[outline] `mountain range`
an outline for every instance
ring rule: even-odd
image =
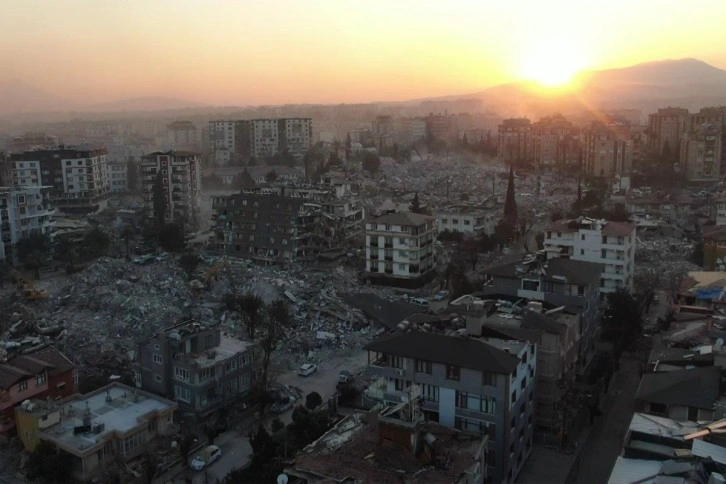
[[[451,101],[459,99],[480,99],[485,109],[495,112],[503,116],[540,116],[557,112],[563,113],[602,109],[639,109],[646,113],[668,105],[696,109],[705,106],[726,104],[726,71],[696,59],[688,59],[650,62],[623,68],[581,72],[573,81],[571,90],[547,90],[532,81],[520,81],[500,85],[481,91],[464,95],[455,95],[413,100],[404,103],[427,101]],[[145,112],[206,107],[199,103],[167,97],[144,97],[97,104],[84,104],[57,96],[22,81],[0,81],[0,115],[5,116],[20,113],[76,112],[81,113]]]

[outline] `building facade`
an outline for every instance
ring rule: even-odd
[[[45,234],[52,239],[55,229],[54,210],[50,204],[48,187],[0,187],[0,260],[15,261],[14,248],[17,243],[35,233]]]
[[[166,328],[155,336],[138,344],[137,359],[134,366],[136,386],[145,390],[175,400],[181,408],[203,417],[230,404],[236,399],[247,394],[260,376],[259,359],[262,354],[255,343],[242,341],[223,334],[219,327],[209,327],[193,321],[188,321]]]
[[[723,145],[725,139],[723,127],[705,123],[683,134],[680,145],[680,165],[687,179],[696,182],[718,182],[721,177],[721,170],[726,157]]]
[[[617,124],[607,124],[599,122],[593,122],[590,127],[583,131],[583,170],[591,176],[612,178],[628,174],[632,171],[633,143],[628,126]]]
[[[199,147],[199,137],[197,127],[190,121],[176,121],[171,123],[167,127],[167,143],[172,150],[197,150]]]
[[[464,208],[451,207],[451,208],[441,210],[436,215],[438,227],[438,234],[446,231],[453,232],[459,232],[466,235],[480,235],[484,234],[489,235],[493,234],[497,221],[497,215],[493,212],[488,212],[472,210],[468,210]]]
[[[582,217],[575,220],[563,220],[555,222],[545,231],[544,246],[548,259],[556,257],[565,257],[575,260],[603,264],[600,286],[600,291],[602,295],[614,292],[619,286],[632,293],[636,245],[635,226],[629,223],[590,219]]]
[[[11,154],[10,158],[14,185],[22,187],[31,187],[48,186],[51,203],[60,211],[78,214],[94,212],[105,208],[110,186],[105,149],[91,149],[68,147],[60,147],[55,149],[29,151]]]
[[[129,191],[128,182],[128,174],[129,162],[109,162],[108,164],[110,183],[110,191],[113,193],[123,193]]]
[[[529,119],[523,118],[504,119],[498,128],[499,141],[498,148],[498,156],[507,164],[518,164],[527,163],[534,160],[535,155],[534,150],[534,139],[532,131],[532,125]]]
[[[679,147],[682,134],[686,131],[689,120],[689,113],[687,109],[674,107],[660,108],[657,113],[649,114],[649,144],[651,151],[662,155],[665,151],[669,151],[673,156],[679,152]]]
[[[209,137],[210,151],[215,164],[219,166],[225,166],[231,163],[238,164],[245,163],[252,157],[259,159],[269,158],[279,153],[288,152],[298,159],[302,158],[312,145],[312,120],[308,118],[264,118],[266,119],[210,121],[209,126]]]
[[[375,401],[400,402],[407,398],[421,396],[421,408],[427,419],[448,427],[478,432],[490,436],[487,454],[488,474],[494,482],[514,482],[531,451],[532,446],[536,361],[536,345],[528,342],[510,341],[491,338],[474,338],[414,332],[386,336],[367,345],[369,361],[368,370],[379,379],[367,388],[366,397]]]
[[[543,118],[532,125],[532,132],[534,143],[534,157],[536,165],[541,169],[558,171],[566,167],[578,166],[580,159],[581,150],[579,130],[574,127],[570,122],[561,115],[556,115]]]
[[[165,206],[164,219],[167,223],[180,221],[189,223],[193,226],[199,222],[198,218],[201,199],[201,166],[199,154],[191,152],[169,151],[167,152],[154,152],[146,155],[142,158],[141,169],[141,181],[145,207],[150,218],[156,218],[154,202],[154,195],[158,176],[162,182]]]
[[[384,284],[417,287],[428,281],[435,274],[435,255],[434,244],[437,233],[435,218],[415,213],[401,212],[386,215],[366,221],[365,226],[366,265],[365,276],[369,281]]]

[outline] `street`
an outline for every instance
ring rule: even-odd
[[[252,451],[247,434],[243,435],[235,431],[228,431],[233,437],[229,440],[222,442],[223,439],[217,439],[220,443],[217,444],[222,451],[222,455],[219,460],[215,462],[205,470],[199,472],[191,470],[185,471],[187,475],[193,476],[192,479],[193,484],[217,483],[217,480],[222,481],[233,469],[245,466],[249,462]],[[194,455],[190,455],[190,460],[194,458]]]

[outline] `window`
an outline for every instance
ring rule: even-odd
[[[607,244],[607,237],[608,236],[604,235],[602,237],[602,244]]]
[[[199,381],[202,382],[209,380],[209,379],[214,377],[214,367],[210,368],[202,369],[199,374]]]
[[[482,372],[482,385],[485,386],[496,386],[496,376],[494,373],[486,372]]]
[[[187,369],[176,366],[174,368],[175,373],[175,377],[177,380],[184,381],[189,381],[189,372]]]
[[[145,444],[147,440],[147,430],[143,429],[124,439],[122,444],[123,448],[123,454],[128,455],[133,454],[135,450],[139,448]]]
[[[511,402],[516,402],[517,398],[517,392],[518,391],[514,390],[511,395]]]
[[[402,237],[400,238],[399,239],[399,244],[404,244],[406,243],[406,239]]]
[[[163,364],[163,359],[161,355],[156,353],[154,354],[153,355],[153,362],[157,364]]]
[[[434,385],[424,384],[420,384],[422,398],[427,401],[438,402],[439,400],[439,387]]]
[[[522,288],[523,290],[534,291],[538,291],[539,289],[539,281],[535,280],[527,280],[523,279],[522,282]]]
[[[585,239],[585,234],[581,234],[581,240],[584,241]]]
[[[22,380],[24,381],[19,382],[18,387],[18,391],[22,391],[27,390],[28,386],[28,384],[27,380]]]
[[[458,219],[452,219],[452,223],[454,224],[458,224],[459,220],[458,222]]]
[[[459,408],[477,411],[482,413],[495,414],[495,399],[490,397],[457,391],[456,396],[456,406]]]
[[[161,375],[157,374],[154,374],[154,381],[157,382],[162,382],[162,378]]]
[[[415,363],[415,371],[418,373],[432,374],[432,362],[430,361],[420,360],[416,360]]]
[[[447,218],[443,218],[442,221],[443,224],[447,224],[448,223],[448,219]]]
[[[464,225],[468,226],[472,224],[471,223],[470,220],[464,220]]]
[[[402,271],[405,271],[406,269],[406,264],[400,263],[398,265],[398,269]]]
[[[601,249],[601,258],[605,259],[607,255],[607,253],[606,249]]]
[[[459,381],[460,379],[460,369],[458,366],[446,365],[446,379],[449,380]]]
[[[580,249],[580,255],[584,255],[584,251],[585,253],[584,249]]]
[[[177,400],[189,403],[190,401],[191,403],[191,391],[187,388],[179,386],[175,386],[175,396]]]
[[[225,373],[229,373],[237,369],[238,367],[238,359],[234,359],[229,361],[225,364]]]
[[[46,381],[46,373],[44,372],[37,375],[36,376],[36,385],[39,386],[45,383]]]

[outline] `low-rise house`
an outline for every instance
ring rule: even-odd
[[[721,398],[721,369],[717,367],[706,367],[681,370],[665,371],[644,374],[639,385],[636,395],[636,405],[643,413],[680,420],[701,421],[713,419],[715,405]]]
[[[178,404],[147,392],[117,382],[85,395],[77,394],[60,401],[25,400],[22,405],[15,409],[19,437],[25,449],[31,453],[42,440],[54,445],[62,452],[69,454],[73,461],[73,477],[76,482],[88,482],[98,477],[106,465],[119,460],[126,462],[146,451],[159,436],[174,433],[173,416]]]
[[[462,336],[449,336],[418,332],[408,332],[385,336],[367,345],[370,372],[379,379],[367,389],[366,397],[375,401],[397,403],[409,398],[412,391],[419,392],[422,400],[421,409],[427,420],[449,427],[478,432],[489,436],[488,465],[487,473],[496,482],[514,482],[532,449],[535,378],[537,353],[535,344],[525,341],[514,341],[491,338],[473,338]]]
[[[458,205],[444,208],[437,211],[436,216],[438,224],[438,232],[441,233],[446,231],[453,232],[458,232],[467,235],[492,235],[498,219],[497,214],[493,211],[478,210],[472,207]]]
[[[481,484],[487,481],[487,437],[474,432],[453,429],[429,422],[424,422],[420,415],[409,405],[400,405],[371,411],[367,414],[353,414],[344,418],[321,437],[298,453],[284,472],[304,484],[340,482],[355,482],[361,484],[395,484],[403,482],[414,484]]]
[[[680,290],[675,301],[681,305],[701,307],[705,308],[712,309],[726,298],[726,272],[722,271],[692,271],[683,279]]]
[[[219,327],[210,327],[195,321],[185,321],[164,330],[138,345],[135,372],[136,385],[140,388],[175,400],[183,410],[196,413],[199,417],[204,417],[249,393],[259,375],[259,360],[261,353],[256,343],[243,341],[223,334]]]
[[[0,435],[12,435],[15,431],[14,408],[23,401],[32,398],[48,398],[55,399],[65,397],[76,392],[78,383],[78,376],[74,364],[66,357],[52,346],[46,346],[29,353],[21,354],[12,357],[0,365]]]

